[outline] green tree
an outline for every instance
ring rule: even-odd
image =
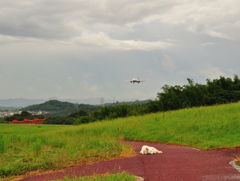
[[[29,116],[31,116],[31,114],[26,111],[22,111],[20,115],[21,117],[25,118]]]

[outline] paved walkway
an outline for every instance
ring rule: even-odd
[[[145,145],[152,146],[164,152],[162,154],[146,155],[140,155],[135,157],[119,159],[96,163],[92,165],[77,167],[53,173],[48,173],[32,177],[22,179],[22,181],[47,181],[74,176],[98,174],[109,172],[109,173],[113,172],[123,171],[142,177],[147,181],[240,181],[240,173],[228,163],[235,158],[236,155],[240,155],[240,149],[225,150],[217,151],[202,151],[187,147],[172,145],[167,145],[154,143],[136,142],[125,142],[126,144],[130,144],[136,152],[140,151],[142,146]]]

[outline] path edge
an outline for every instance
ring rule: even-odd
[[[236,163],[237,160],[235,158],[234,160],[229,162],[230,165],[234,168],[240,173],[240,165],[239,167]]]
[[[138,176],[134,176],[136,177],[135,181],[144,181],[144,178]]]

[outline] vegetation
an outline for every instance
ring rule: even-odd
[[[10,111],[8,109],[0,109],[0,112]]]
[[[103,105],[109,107],[114,106],[118,106],[123,104],[132,105],[137,105],[135,104],[139,105],[143,105],[147,104],[150,100],[141,100],[143,101],[135,100],[137,101],[127,102],[118,102],[118,101],[114,103],[106,103]]]
[[[81,110],[77,112],[75,112],[67,116],[62,116],[48,117],[44,123],[45,124],[67,124],[72,125],[72,124],[76,125],[80,124],[89,123],[101,120],[109,120],[123,117],[127,117],[135,115],[141,115],[146,114],[146,109],[147,109],[146,105],[140,105],[136,104],[134,105],[120,104],[122,105],[107,107],[108,106],[102,107],[98,110],[91,112],[91,114],[87,114],[87,113]]]
[[[0,128],[1,140],[1,144],[0,163],[0,173],[1,177],[20,174],[33,170],[59,169],[77,165],[83,165],[90,162],[105,160],[115,157],[121,157],[130,156],[135,154],[131,148],[122,144],[117,140],[146,141],[173,144],[185,145],[202,149],[213,149],[221,147],[234,147],[240,145],[240,124],[238,120],[240,113],[240,103],[228,103],[230,104],[193,108],[188,108],[180,110],[155,113],[141,116],[133,116],[125,118],[119,118],[107,121],[96,122],[77,126],[70,126],[66,127],[60,126],[38,125],[2,125]]]
[[[3,118],[0,118],[0,123],[9,124],[9,122],[8,121],[4,121]]]
[[[120,137],[126,140],[145,141],[168,143],[170,144],[175,143],[195,147],[201,149],[210,149],[220,147],[227,147],[240,145],[239,135],[240,123],[238,122],[240,103],[221,105],[210,107],[206,107],[192,108],[158,113],[141,116],[134,116],[122,119],[120,118],[102,123],[97,121],[95,124],[97,130],[106,130],[112,136],[118,138]]]
[[[79,104],[75,104],[67,102],[63,102],[56,100],[51,100],[44,103],[35,105],[28,106],[24,108],[20,109],[23,111],[45,111],[50,112],[45,116],[49,117],[58,116],[66,116],[74,112],[78,112],[80,110],[84,111],[88,113],[101,109],[102,106],[98,105]],[[105,104],[106,107],[117,106],[124,104],[131,105],[136,105],[134,104],[142,105],[146,104],[148,101],[147,99],[146,101],[142,101],[126,102],[121,103],[119,102],[113,103],[109,103]]]
[[[137,178],[133,175],[128,174],[124,172],[122,173],[112,174],[108,174],[101,176],[102,175],[98,176],[88,177],[84,177],[69,179],[61,179],[56,181],[133,181]]]
[[[89,112],[94,111],[100,109],[100,106],[91,105],[83,104],[75,104],[67,102],[63,102],[56,100],[51,100],[44,103],[35,105],[28,106],[20,110],[25,111],[47,111],[50,113],[45,116],[65,116],[70,114],[79,110],[84,110],[82,111]]]
[[[232,102],[236,102],[240,100],[240,80],[236,74],[233,80],[231,78],[227,78],[220,76],[220,78],[212,81],[209,79],[207,79],[207,84],[205,85],[194,83],[192,79],[187,79],[189,84],[181,87],[180,85],[172,86],[166,85],[162,87],[163,92],[157,94],[158,101],[154,102],[157,111],[162,111],[175,110],[190,107],[208,106],[218,104],[223,104]]]
[[[0,112],[12,110],[15,110],[19,108],[15,107],[8,107],[0,106]]]
[[[80,125],[80,121],[81,119],[81,123],[87,123],[92,122],[94,121],[90,121],[91,116],[90,118],[88,115],[88,113],[82,110],[80,110],[80,111],[69,114],[71,115],[65,116],[60,116],[48,117],[44,122],[44,124],[64,124],[69,125],[76,124],[77,121]],[[85,118],[89,121],[84,121],[84,119]]]
[[[43,119],[44,117],[44,115],[33,115],[29,113],[26,111],[22,111],[21,114],[14,114],[13,116],[5,117],[4,120],[5,121],[9,122],[13,120],[23,121],[25,119],[33,120],[35,118]]]
[[[116,138],[108,137],[104,134],[98,134],[98,132],[86,131],[94,125],[88,125],[91,127],[79,129],[76,127],[51,126],[47,125],[2,125],[0,128],[0,150],[4,150],[0,154],[0,177],[7,177],[24,173],[35,170],[45,170],[50,169],[55,170],[69,167],[77,165],[84,165],[93,162],[107,160],[113,158],[131,156],[135,155],[135,152],[129,147],[118,142]]]

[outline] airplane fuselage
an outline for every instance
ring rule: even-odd
[[[142,81],[135,79],[133,79],[129,82],[132,83],[140,83]]]

